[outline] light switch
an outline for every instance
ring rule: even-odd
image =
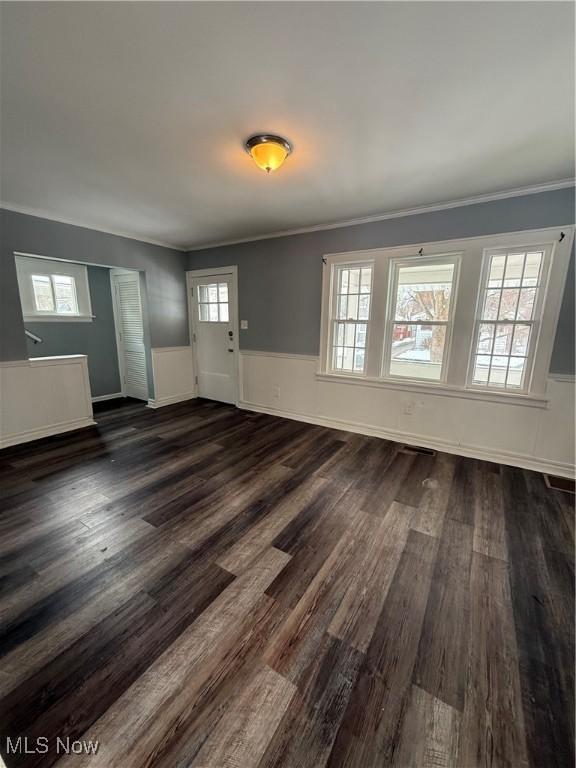
[[[247,330],[248,328],[248,321],[246,320],[241,320],[240,322],[240,326],[241,330]]]

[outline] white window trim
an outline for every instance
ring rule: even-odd
[[[389,268],[390,272],[387,305],[386,320],[384,332],[384,350],[381,379],[419,383],[446,383],[453,332],[455,309],[457,303],[460,268],[462,251],[426,256],[415,256],[408,258],[391,258]],[[397,290],[399,270],[403,267],[421,264],[445,264],[451,262],[454,266],[451,297],[448,320],[439,324],[446,326],[446,333],[440,379],[436,380],[417,379],[390,373],[392,342],[392,330],[395,323],[394,313]]]
[[[27,254],[14,253],[24,322],[92,322],[93,318],[87,270],[86,266],[82,264],[53,260]],[[32,275],[42,275],[50,278],[52,284],[52,275],[59,275],[74,277],[77,304],[80,314],[61,314],[55,312],[38,311],[36,307],[32,283]]]
[[[557,227],[375,249],[361,251],[326,254],[323,259],[320,353],[317,376],[319,380],[437,394],[449,394],[466,398],[546,407],[546,384],[574,236],[574,224]],[[499,248],[519,248],[552,245],[548,283],[544,292],[544,304],[532,369],[530,392],[503,391],[469,386],[468,376],[476,319],[476,309],[481,286],[480,282],[484,251]],[[453,332],[447,356],[445,381],[441,382],[383,377],[385,327],[388,310],[390,260],[421,256],[442,256],[462,253],[453,309]],[[373,284],[367,333],[367,362],[365,374],[332,371],[329,365],[331,334],[330,328],[333,266],[373,261]]]

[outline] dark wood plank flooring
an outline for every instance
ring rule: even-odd
[[[548,488],[539,474],[445,454],[430,456],[403,452],[398,444],[248,412],[201,400],[153,411],[134,401],[99,405],[98,426],[0,452],[2,499],[0,551],[0,750],[8,767],[64,765],[110,768],[256,768],[511,766],[545,768],[574,765],[574,497]],[[67,739],[99,741],[96,755],[64,755]]]

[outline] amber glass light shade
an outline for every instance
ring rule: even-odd
[[[257,166],[268,173],[277,170],[284,162],[291,150],[289,143],[284,138],[268,135],[263,135],[253,137],[246,142],[246,148]]]

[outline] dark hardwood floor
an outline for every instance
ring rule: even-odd
[[[548,489],[539,474],[445,454],[429,456],[405,451],[400,445],[198,400],[154,411],[134,402],[100,405],[96,427],[1,451],[0,457],[3,494],[0,521],[0,749],[8,767],[62,765],[119,768],[375,767],[574,766],[574,513],[571,495]],[[67,740],[98,740],[97,754],[64,755]]]

